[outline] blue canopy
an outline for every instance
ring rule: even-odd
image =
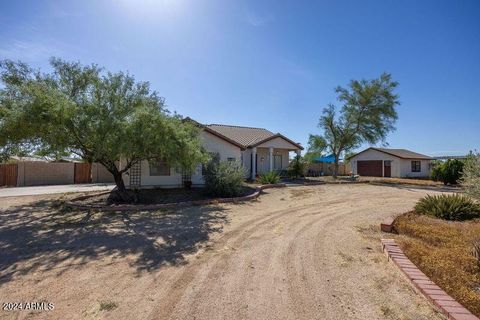
[[[315,158],[312,160],[315,162],[332,163],[336,162],[335,161],[335,155],[333,154],[331,154],[326,156]]]

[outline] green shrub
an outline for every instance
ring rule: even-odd
[[[473,198],[480,201],[480,154],[477,153],[476,155],[472,154],[468,157],[463,170],[462,180],[462,184],[465,189],[466,193]]]
[[[259,182],[262,184],[274,184],[279,183],[280,179],[280,175],[277,172],[273,171],[269,171],[269,172],[261,174],[259,177]]]
[[[436,181],[440,181],[446,184],[457,184],[462,174],[463,168],[465,163],[457,159],[450,159],[444,162],[441,161],[434,163],[431,173],[432,180]]]
[[[428,195],[417,202],[415,209],[416,213],[428,215],[447,220],[465,220],[475,218],[480,218],[480,205],[470,198],[465,196],[456,194],[450,195],[446,195],[445,194],[432,196]]]
[[[224,161],[220,162],[215,161],[211,161],[206,167],[205,177],[204,175],[205,183],[205,190],[207,194],[220,197],[235,197],[240,195],[243,189],[244,175],[244,170],[242,166],[236,162]]]
[[[110,301],[102,301],[104,302],[100,302],[100,311],[110,311],[118,307],[118,304],[116,302]]]
[[[296,155],[294,159],[290,162],[288,169],[288,176],[292,178],[304,177],[305,165],[305,161],[300,155]]]

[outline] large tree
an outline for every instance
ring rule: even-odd
[[[480,152],[475,153],[471,152],[470,153],[465,163],[463,170],[463,175],[461,179],[463,185],[467,194],[479,201],[480,201]]]
[[[310,163],[314,162],[314,159],[318,158],[323,156],[324,154],[325,149],[327,148],[325,140],[321,136],[315,135],[310,134],[308,143],[308,147],[307,151],[304,156],[304,158],[305,162]]]
[[[398,117],[396,108],[399,104],[398,95],[393,92],[398,85],[394,80],[393,82],[390,74],[384,73],[379,78],[371,80],[351,80],[347,88],[338,87],[334,90],[338,95],[338,100],[342,105],[338,113],[335,105],[330,104],[324,109],[318,125],[323,131],[323,135],[317,135],[310,138],[310,140],[315,139],[319,145],[325,144],[335,156],[335,163],[333,172],[333,176],[336,177],[338,172],[338,163],[341,155],[350,152],[364,143],[375,144],[379,142],[385,142],[388,133],[395,129],[394,124]]]
[[[160,159],[179,169],[192,170],[197,164],[206,160],[206,154],[202,148],[198,130],[192,122],[183,121],[179,115],[169,113],[165,106],[164,99],[151,90],[147,82],[136,82],[133,76],[122,72],[114,73],[107,72],[95,65],[84,66],[78,63],[51,58],[52,73],[42,73],[21,62],[15,62],[7,60],[0,62],[0,79],[3,86],[0,86],[0,152],[6,155],[16,152],[27,154],[35,153],[44,155],[75,154],[90,162],[100,162],[113,176],[118,189],[123,194],[125,190],[122,175],[134,165],[142,160],[153,160]]]

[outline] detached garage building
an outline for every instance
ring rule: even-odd
[[[413,177],[428,177],[430,174],[430,164],[433,159],[431,157],[404,149],[391,149],[370,147],[349,158],[352,170],[353,173],[362,176],[387,177],[400,177],[404,178]]]

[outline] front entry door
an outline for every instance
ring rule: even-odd
[[[280,155],[274,155],[273,158],[273,169],[276,170],[281,170],[282,168],[282,156]]]
[[[386,160],[385,162],[384,160],[384,177],[391,177],[391,161]]]

